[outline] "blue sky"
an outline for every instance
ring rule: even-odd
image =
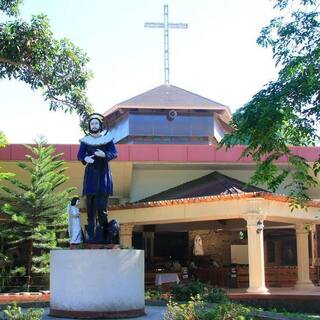
[[[56,38],[66,37],[88,53],[90,60],[89,68],[94,72],[94,78],[89,82],[88,95],[96,111],[102,113],[117,103],[162,84],[164,80],[163,71],[163,31],[159,29],[144,29],[144,22],[163,22],[163,3],[169,3],[169,21],[189,23],[189,30],[170,30],[170,83],[227,105],[234,111],[245,103],[268,82],[276,78],[276,71],[271,51],[257,46],[256,39],[262,27],[266,25],[275,13],[269,0],[116,0],[25,0],[21,10],[23,19],[29,20],[32,14],[43,13],[48,15]],[[82,134],[78,126],[78,118],[74,115],[66,115],[62,112],[50,112],[47,103],[42,99],[41,92],[35,92],[22,82],[0,80],[1,110],[0,128],[7,136],[10,143],[30,143],[39,135],[45,135],[50,143],[76,143]],[[0,15],[0,22],[4,17]]]

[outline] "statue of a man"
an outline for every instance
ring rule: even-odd
[[[86,166],[85,171],[83,185],[83,191],[82,195],[86,197],[87,217],[86,242],[93,242],[98,243],[105,242],[105,236],[108,226],[107,212],[108,198],[113,192],[112,177],[108,162],[117,157],[117,152],[113,140],[108,132],[103,131],[103,118],[94,113],[88,120],[88,126],[89,134],[80,139],[80,148],[78,154],[78,159]]]

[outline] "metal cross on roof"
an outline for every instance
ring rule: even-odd
[[[188,24],[182,23],[169,23],[168,10],[168,6],[166,3],[164,6],[164,22],[162,23],[152,22],[148,22],[144,24],[145,27],[150,28],[163,28],[164,30],[164,70],[165,84],[169,84],[169,28],[186,29],[188,28]]]

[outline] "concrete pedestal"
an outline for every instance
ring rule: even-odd
[[[50,304],[50,315],[62,317],[97,318],[115,318],[132,317],[144,315],[145,302],[144,295],[144,252],[141,250],[132,250],[118,249],[114,250],[102,249],[76,249],[72,250],[51,250],[50,273],[50,289],[51,293]]]

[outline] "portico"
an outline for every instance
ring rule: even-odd
[[[180,223],[202,221],[212,221],[224,219],[242,219],[246,221],[248,238],[249,282],[248,293],[268,293],[265,281],[265,260],[263,235],[264,231],[260,224],[270,222],[284,222],[295,226],[297,246],[297,262],[298,278],[295,286],[295,290],[317,290],[309,277],[309,252],[308,235],[312,225],[320,221],[319,202],[313,201],[308,204],[308,210],[300,209],[290,210],[288,197],[262,192],[252,192],[235,195],[224,195],[193,198],[120,205],[111,207],[110,215],[117,218],[121,225],[121,241],[124,246],[132,246],[130,234],[134,226],[151,224],[158,225],[172,223]]]

